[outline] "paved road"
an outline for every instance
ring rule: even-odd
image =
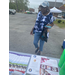
[[[33,44],[33,40],[34,36],[30,35],[30,32],[35,23],[35,20],[37,15],[33,14],[27,14],[21,13],[17,13],[14,15],[9,15],[9,49],[10,51],[14,51],[26,53],[34,54],[35,48]],[[55,25],[54,26],[50,31],[50,36],[47,43],[45,43],[43,50],[42,55],[45,56],[51,57],[60,58],[61,55],[63,50],[61,47],[63,41],[65,37],[65,29],[61,29]]]

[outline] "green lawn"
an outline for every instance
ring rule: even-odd
[[[54,24],[61,28],[65,28],[65,20],[61,20],[57,19],[54,21]]]

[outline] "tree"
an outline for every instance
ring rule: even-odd
[[[17,12],[25,10],[28,10],[29,1],[27,0],[15,0],[15,3],[12,3],[11,0],[10,0],[9,7],[11,9],[16,9]]]

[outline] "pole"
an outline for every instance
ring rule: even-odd
[[[55,4],[54,7],[56,7],[56,0],[55,0]]]
[[[55,1],[54,7],[56,7],[56,0]],[[53,15],[54,17],[54,12]]]
[[[16,1],[17,10],[18,12],[18,7],[17,0]]]

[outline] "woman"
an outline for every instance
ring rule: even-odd
[[[40,38],[40,36],[42,32],[45,25],[53,27],[51,26],[55,25],[53,23],[53,16],[51,12],[50,14],[49,3],[50,2],[45,1],[39,6],[41,7],[41,11],[38,13],[35,25],[32,29],[30,33],[32,36],[33,34],[33,29],[35,33],[34,36],[34,40],[33,45],[34,43],[35,48],[37,48],[35,51],[36,54],[37,52],[37,55],[40,55],[43,50],[43,46],[45,41],[42,41]],[[38,42],[40,39],[40,46],[38,46]],[[48,28],[47,31],[49,32]],[[48,32],[48,34],[49,34],[49,33]],[[48,37],[49,37],[49,36],[48,35]]]

